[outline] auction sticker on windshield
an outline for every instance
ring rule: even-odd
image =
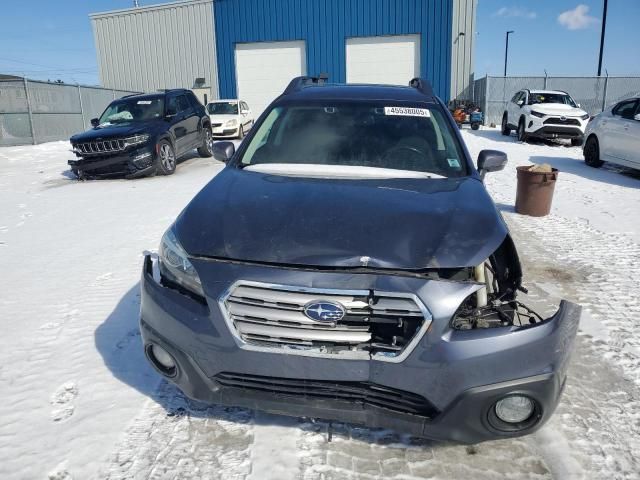
[[[384,111],[385,115],[409,116],[424,117],[430,117],[430,113],[429,109],[418,108],[402,107],[391,107],[387,106],[389,107],[384,107]]]

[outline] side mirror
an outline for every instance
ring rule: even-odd
[[[504,152],[493,150],[483,150],[478,154],[477,168],[482,180],[487,172],[502,171],[507,163],[507,156]]]
[[[515,103],[519,106],[522,107],[524,104],[524,100],[519,100]]]
[[[99,124],[99,119],[97,118],[92,118],[90,121],[90,122],[93,127],[97,127]]]
[[[581,108],[581,104],[579,103],[577,103],[577,107],[580,108]]]
[[[639,121],[640,121],[640,112],[638,115],[637,113],[634,117],[634,120]]]
[[[227,162],[231,159],[235,152],[235,146],[233,142],[227,141],[221,141],[213,144],[213,155],[215,159],[223,162]]]
[[[175,108],[167,108],[165,116],[165,118],[171,118],[176,116],[177,114],[177,110],[176,112]]]
[[[246,115],[250,113],[250,111],[246,109],[242,109],[244,110],[241,110],[241,114],[244,115]]]

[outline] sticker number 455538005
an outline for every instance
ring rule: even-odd
[[[424,117],[430,117],[430,113],[429,109],[418,108],[402,107],[392,106],[384,107],[384,111],[385,115],[407,116]]]

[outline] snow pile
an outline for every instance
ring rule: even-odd
[[[488,443],[472,448],[419,441],[390,433],[337,425],[334,443],[326,443],[327,423],[307,423],[243,410],[193,404],[149,367],[141,350],[138,322],[141,252],[157,248],[160,237],[188,201],[223,167],[218,161],[192,156],[181,164],[173,176],[143,179],[78,182],[71,176],[65,161],[72,156],[67,142],[0,149],[0,392],[0,478],[36,479],[143,478],[350,478],[356,474],[363,478],[567,478],[589,472],[589,478],[632,478],[638,471],[640,399],[640,338],[634,333],[640,312],[638,275],[634,266],[640,264],[640,177],[610,165],[598,170],[583,165],[580,148],[521,144],[495,130],[462,131],[474,159],[482,148],[504,150],[510,158],[505,171],[486,175],[487,186],[512,229],[522,255],[532,299],[551,307],[563,296],[579,301],[588,309],[582,329],[598,339],[581,333],[564,400],[552,422],[538,434],[524,439]],[[560,170],[551,216],[536,220],[513,213],[516,189],[516,166],[546,163]]]

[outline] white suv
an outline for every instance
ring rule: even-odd
[[[214,137],[234,138],[243,138],[245,133],[254,125],[254,117],[248,105],[245,101],[236,99],[228,99],[224,100],[216,100],[205,105],[211,121],[212,133]]]
[[[580,108],[567,92],[560,91],[523,89],[516,93],[507,106],[502,119],[502,135],[509,135],[512,129],[517,130],[518,141],[526,141],[531,137],[550,139],[560,138],[571,139],[572,146],[581,146],[586,126],[589,120],[589,114]]]

